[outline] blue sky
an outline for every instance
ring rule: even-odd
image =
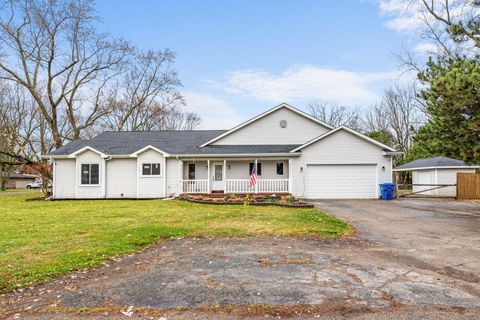
[[[183,85],[182,91],[187,99],[188,108],[199,113],[203,120],[202,128],[227,128],[281,102],[287,102],[302,109],[311,101],[331,101],[365,108],[379,98],[382,90],[398,80],[398,63],[393,56],[407,46],[412,45],[410,36],[388,26],[390,16],[381,13],[378,2],[355,0],[330,1],[310,0],[202,0],[135,0],[97,0],[98,15],[103,19],[102,29],[115,35],[123,37],[142,49],[157,49],[170,48],[177,53],[176,67]]]

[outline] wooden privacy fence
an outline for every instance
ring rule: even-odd
[[[480,173],[457,173],[457,199],[480,199]]]

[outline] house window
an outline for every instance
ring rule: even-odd
[[[257,176],[260,176],[262,173],[262,163],[257,163]],[[251,175],[253,169],[254,163],[249,163],[249,173],[247,174]]]
[[[84,185],[98,185],[99,183],[99,164],[82,164],[81,167],[81,184]]]
[[[191,180],[195,180],[195,165],[194,163],[190,163],[188,166],[188,179]]]
[[[283,175],[284,173],[284,164],[283,162],[280,162],[276,163],[276,171],[277,175]]]
[[[160,163],[146,163],[142,164],[142,175],[145,176],[160,175]]]

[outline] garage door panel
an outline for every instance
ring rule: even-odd
[[[315,199],[342,198],[377,198],[377,178],[376,165],[362,165],[307,165],[307,198]]]
[[[422,190],[427,190],[432,188],[434,187],[430,185],[434,183],[433,171],[418,171],[413,174],[415,178],[413,182],[415,184],[422,184],[425,186],[413,186],[412,189],[413,192],[421,192],[421,194],[426,195],[431,195],[434,193],[431,191],[424,191]]]

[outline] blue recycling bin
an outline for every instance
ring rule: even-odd
[[[395,196],[395,184],[393,183],[382,183],[384,184],[380,184],[380,189],[381,199],[384,200],[393,200]]]

